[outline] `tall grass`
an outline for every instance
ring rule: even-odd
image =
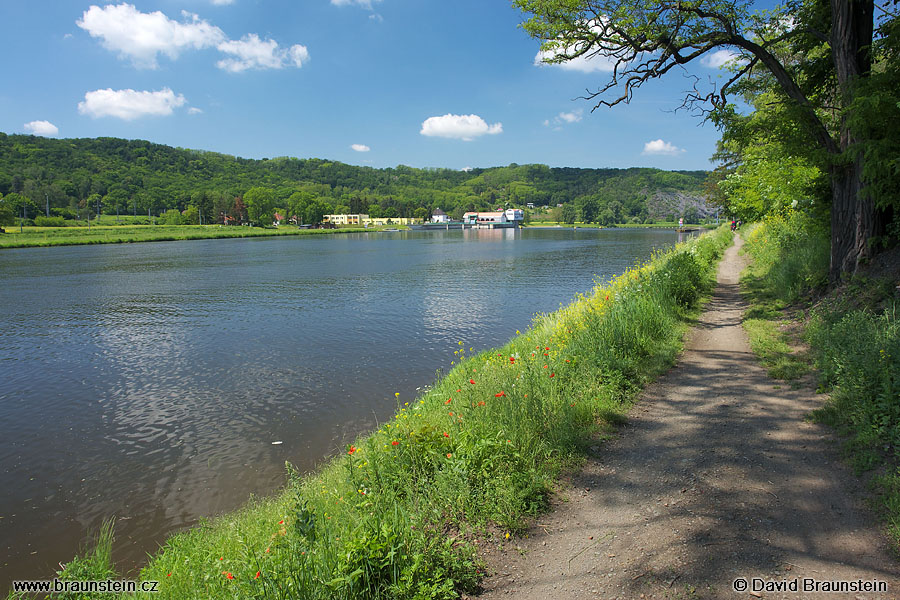
[[[712,283],[715,264],[732,236],[723,228],[654,257],[556,312],[537,317],[532,328],[500,348],[475,354],[460,340],[453,370],[418,398],[398,398],[398,412],[391,421],[353,443],[316,474],[305,476],[292,472],[285,490],[276,497],[251,501],[245,508],[173,536],[141,572],[140,579],[161,581],[159,598],[277,598],[336,599],[456,598],[461,591],[473,591],[484,573],[477,548],[486,543],[499,543],[523,529],[528,519],[545,509],[549,491],[561,469],[578,463],[586,443],[621,418],[636,390],[670,364],[679,350],[686,317]]]

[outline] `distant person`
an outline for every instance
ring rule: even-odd
[[[731,223],[731,231],[733,232],[735,231],[737,226],[737,222],[734,220],[732,220]]]

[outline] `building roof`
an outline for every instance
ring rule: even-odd
[[[437,208],[433,211],[432,216],[437,216],[446,215],[446,213],[439,208]]]

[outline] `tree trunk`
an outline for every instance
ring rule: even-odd
[[[855,273],[861,261],[869,256],[869,240],[875,232],[875,210],[873,201],[863,191],[864,183],[862,179],[863,159],[861,152],[853,150],[857,141],[847,125],[842,121],[839,144],[840,156],[836,156],[832,174],[831,258],[829,278],[831,284],[838,283],[842,276]],[[871,67],[871,48],[874,24],[874,2],[870,0],[831,0],[832,14],[831,47],[843,107],[849,106],[852,100],[854,85],[859,78],[868,75]]]

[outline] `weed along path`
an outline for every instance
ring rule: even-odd
[[[900,570],[880,532],[862,507],[859,483],[839,461],[831,432],[804,419],[822,400],[807,390],[792,390],[768,378],[750,350],[741,322],[744,305],[738,290],[738,276],[745,265],[739,242],[726,253],[719,267],[717,288],[688,341],[677,366],[647,389],[616,440],[594,448],[583,470],[567,478],[553,498],[553,510],[539,519],[527,535],[486,556],[495,574],[487,579],[480,599],[647,598],[900,598]],[[823,592],[848,581],[846,593]],[[803,591],[817,584],[819,591]]]

